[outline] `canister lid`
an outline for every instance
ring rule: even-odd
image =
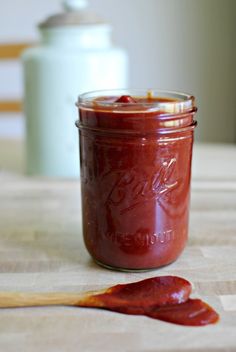
[[[87,0],[64,0],[63,2],[64,12],[59,13],[51,16],[39,25],[40,28],[46,28],[66,26],[94,25],[101,24],[106,24],[106,22],[102,19],[95,13],[87,9],[88,4]]]

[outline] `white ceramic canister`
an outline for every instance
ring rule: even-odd
[[[78,138],[74,124],[77,118],[75,104],[78,95],[84,92],[101,89],[113,89],[127,86],[128,59],[124,50],[113,46],[111,42],[111,26],[105,23],[93,13],[87,10],[87,2],[83,0],[66,0],[64,4],[66,12],[52,16],[39,26],[42,38],[42,42],[40,46],[27,49],[23,55],[25,94],[24,102],[26,118],[26,136],[27,174],[71,178],[79,176],[79,167]]]

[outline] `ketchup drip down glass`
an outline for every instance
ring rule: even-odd
[[[83,229],[84,242],[91,256],[97,263],[106,267],[119,270],[134,271],[153,269],[166,265],[176,260],[185,247],[188,235],[191,168],[193,134],[196,124],[194,117],[196,110],[194,97],[186,94],[164,91],[120,90],[112,90],[86,93],[80,96],[77,105],[79,109],[79,119],[75,124],[79,128],[80,140],[80,151]]]

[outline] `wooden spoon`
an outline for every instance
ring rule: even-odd
[[[132,283],[119,285],[114,286],[104,290],[79,293],[58,293],[54,292],[50,293],[29,293],[7,292],[0,292],[0,308],[42,306],[57,305],[72,306],[89,307],[106,308],[108,309],[118,307],[147,307],[155,305],[160,306],[167,304],[176,304],[185,302],[188,299],[191,292],[191,284],[186,280],[182,278],[171,276],[163,276],[161,277],[155,277]]]
[[[218,321],[219,317],[217,313],[209,306],[204,302],[198,299],[190,299],[189,296],[191,292],[191,284],[186,280],[178,277],[170,276],[164,276],[151,278],[137,282],[121,285],[117,285],[104,290],[81,293],[18,293],[0,292],[0,308],[29,307],[36,306],[61,305],[82,307],[101,308],[126,314],[139,315],[145,315],[152,318],[181,325],[200,326],[214,323]]]

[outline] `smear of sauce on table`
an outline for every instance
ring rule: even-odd
[[[156,319],[175,324],[190,326],[202,326],[215,323],[219,320],[219,316],[217,312],[206,303],[199,299],[191,299],[190,295],[192,288],[191,283],[182,278],[173,276],[162,276],[160,277],[155,277],[132,283],[116,285],[107,289],[104,293],[92,295],[84,300],[83,304],[79,303],[80,306],[101,308],[121,313],[135,315],[144,315]]]

